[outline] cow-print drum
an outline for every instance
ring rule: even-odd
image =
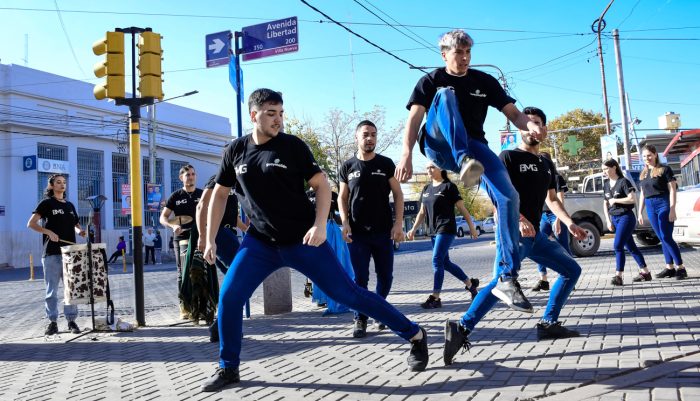
[[[87,244],[80,244],[61,247],[63,267],[64,291],[64,303],[73,305],[90,303],[89,282],[89,268],[87,256]],[[92,243],[92,250],[93,272],[93,294],[95,303],[107,301],[107,283],[108,279],[106,265],[106,244],[102,243]]]

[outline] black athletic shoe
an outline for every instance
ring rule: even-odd
[[[409,367],[411,371],[424,371],[427,365],[429,360],[428,345],[427,335],[426,331],[422,328],[420,329],[423,335],[421,340],[413,341],[411,343],[411,347],[409,355],[407,361]]]
[[[676,270],[672,268],[673,269],[664,268],[664,270],[659,273],[656,274],[656,278],[671,278],[676,276]]]
[[[54,335],[58,333],[58,329],[57,322],[52,322],[54,321],[50,322],[45,331],[45,335],[49,336],[50,335]]]
[[[545,323],[541,322],[536,325],[537,330],[537,334],[538,340],[549,339],[558,339],[576,337],[580,336],[580,333],[577,331],[568,329],[562,326],[561,322],[551,323]]]
[[[382,331],[388,328],[387,327],[385,324],[375,320],[375,324],[376,328],[378,331]]]
[[[214,343],[219,342],[218,323],[218,318],[214,320],[214,321],[208,329],[210,334],[209,339],[210,342]]]
[[[498,281],[497,285],[491,290],[492,294],[499,298],[511,308],[515,310],[529,313],[533,313],[533,308],[531,304],[524,295],[516,278],[504,279],[501,277]]]
[[[430,295],[427,300],[423,303],[421,305],[422,308],[426,309],[430,309],[441,308],[442,306],[440,298],[436,298],[432,295]]]
[[[474,278],[470,278],[471,286],[467,288],[465,285],[466,290],[470,292],[472,301],[475,297],[476,297],[478,293],[477,289],[480,283],[479,279]]]
[[[546,280],[539,280],[535,286],[530,290],[536,292],[543,291],[549,291],[550,289],[550,285],[548,281]]]
[[[613,276],[611,280],[611,284],[614,286],[621,286],[623,285],[623,281],[621,276],[616,276]]]
[[[68,328],[72,334],[80,334],[81,332],[80,328],[78,326],[75,321],[71,321],[69,322],[68,323]]]
[[[214,392],[219,390],[228,385],[241,382],[240,381],[239,371],[238,368],[217,368],[215,374],[201,385],[201,392]]]
[[[471,344],[468,340],[469,331],[456,322],[453,322],[448,319],[445,323],[445,332],[444,330],[445,343],[443,353],[443,361],[446,366],[452,364],[455,356],[461,348],[463,353],[471,348]]]
[[[650,281],[652,280],[652,276],[650,272],[647,273],[641,272],[640,271],[639,275],[633,278],[633,282],[637,282]]]
[[[685,268],[680,268],[676,270],[676,279],[678,280],[682,280],[687,278],[688,277],[687,272]]]
[[[367,322],[367,321],[361,319],[357,319],[354,322],[353,338],[363,338],[366,336]]]

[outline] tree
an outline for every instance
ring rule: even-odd
[[[296,135],[308,145],[314,157],[320,168],[328,174],[332,172],[334,167],[331,163],[329,156],[329,149],[323,144],[320,136],[308,121],[302,121],[297,118],[293,117],[285,121],[285,131],[287,134]]]
[[[593,128],[549,134],[547,139],[543,143],[542,150],[550,150],[553,157],[557,157],[558,167],[567,166],[572,170],[589,170],[593,164],[598,164],[600,157],[600,137],[606,133],[604,126],[599,128]],[[574,109],[547,122],[548,131],[590,126],[605,124],[605,119],[601,113],[580,109]],[[573,154],[563,146],[571,140],[581,141],[582,145],[577,154]]]

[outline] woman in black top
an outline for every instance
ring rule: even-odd
[[[407,234],[408,240],[413,240],[416,230],[427,216],[428,231],[433,247],[433,257],[434,285],[433,292],[421,306],[426,309],[441,308],[440,294],[446,270],[465,284],[465,289],[471,293],[472,299],[476,296],[479,279],[469,279],[462,269],[457,265],[450,261],[448,251],[456,235],[456,224],[454,210],[456,206],[463,215],[469,226],[472,238],[476,239],[478,235],[472,222],[471,216],[467,210],[456,186],[448,179],[446,170],[442,170],[430,162],[427,167],[428,173],[432,180],[423,189],[421,193],[421,208],[412,229]]]
[[[609,178],[604,183],[603,191],[604,197],[604,212],[608,229],[615,232],[614,247],[616,258],[616,274],[612,279],[611,283],[616,286],[620,286],[624,283],[622,278],[625,264],[625,248],[630,252],[640,268],[640,273],[632,281],[651,281],[651,276],[643,256],[634,242],[633,234],[636,224],[636,219],[634,214],[635,196],[635,189],[631,182],[623,176],[619,164],[613,159],[609,159],[604,163],[602,168],[604,173]]]
[[[645,168],[640,175],[640,182],[641,192],[638,218],[641,225],[642,219],[642,212],[646,206],[650,223],[661,242],[666,265],[664,270],[656,275],[657,278],[674,277],[679,280],[687,278],[687,273],[684,267],[679,247],[672,237],[673,229],[676,218],[675,206],[676,202],[677,183],[672,171],[669,167],[661,164],[659,160],[656,148],[652,145],[645,145],[642,151],[642,156],[645,163]],[[677,271],[673,266],[674,261],[677,267]]]

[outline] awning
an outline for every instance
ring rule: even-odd
[[[690,147],[695,144],[700,142],[700,129],[693,130],[682,131],[676,134],[664,151],[663,154],[666,158],[670,155],[681,155],[686,154],[691,152]]]

